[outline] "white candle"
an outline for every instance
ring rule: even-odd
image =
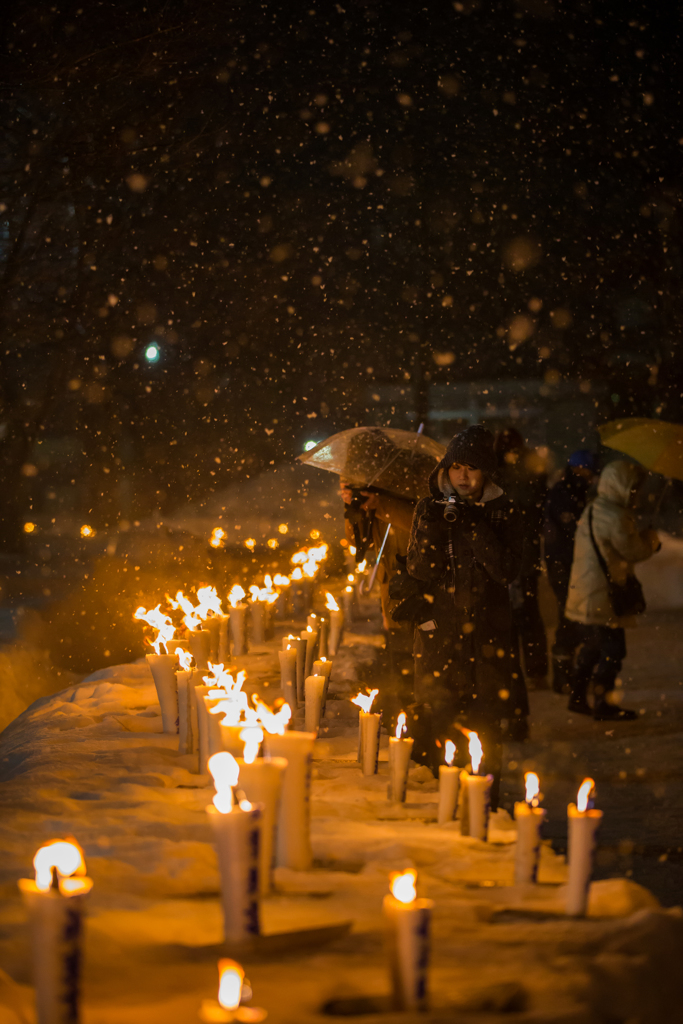
[[[197,668],[201,670],[208,670],[208,663],[210,659],[210,635],[207,630],[202,629],[198,630],[190,630],[187,642],[190,652],[193,656]]]
[[[323,694],[322,715],[324,716],[325,712],[332,666],[332,661],[323,656],[319,659],[314,661],[312,667],[312,675],[323,675],[325,678],[325,685]]]
[[[318,617],[316,613],[312,612],[307,615],[307,627],[310,627],[312,629],[316,629],[318,624]]]
[[[296,652],[295,678],[296,682],[296,702],[290,706],[295,710],[296,706],[304,702],[305,661],[306,655],[306,641],[299,636],[292,636],[290,635],[282,639],[283,652],[288,646]]]
[[[342,601],[343,613],[346,620],[350,622],[353,621],[354,615],[354,610],[355,594],[352,586],[347,586],[342,592]]]
[[[263,645],[266,641],[266,606],[264,602],[258,600],[250,602],[250,612],[251,642],[257,645]]]
[[[219,633],[218,656],[218,664],[227,665],[230,657],[229,628],[229,615],[221,615],[219,618]]]
[[[362,775],[367,776],[377,774],[380,742],[381,713],[365,713],[362,709],[359,713],[360,740],[361,750],[360,760]]]
[[[461,813],[461,834],[471,836],[486,841],[487,837],[490,806],[490,792],[493,781],[493,775],[478,775],[463,771],[460,775]]]
[[[446,764],[439,765],[439,797],[437,821],[440,826],[448,822],[454,820],[457,808],[460,774],[459,768],[452,765],[456,750],[455,745],[452,741],[447,740],[445,746],[445,754]]]
[[[305,728],[306,732],[311,732],[317,735],[320,725],[324,692],[326,681],[324,675],[311,675],[306,677],[305,684]]]
[[[271,759],[257,758],[251,762],[247,762],[242,758],[238,758],[239,772],[239,787],[250,803],[262,805],[262,812],[260,858],[260,869],[259,873],[261,894],[265,895],[270,891],[271,887],[275,830],[283,776],[287,763],[286,758],[276,757]]]
[[[290,708],[296,708],[296,670],[297,650],[290,646],[287,650],[279,651],[278,654],[280,664],[281,684],[284,699],[290,706]]]
[[[312,753],[315,734],[288,730],[283,735],[267,734],[264,741],[266,756],[271,757],[284,757],[287,761],[287,767],[284,773],[278,818],[276,849],[276,862],[278,866],[291,868],[295,870],[309,870],[313,858],[310,843],[310,786]]]
[[[192,682],[196,673],[191,669],[176,671],[178,706],[178,715],[179,753],[186,754],[193,752],[193,742],[191,720],[191,692],[193,688]]]
[[[588,808],[589,796],[594,787],[593,779],[585,779],[580,788],[576,804],[568,804],[568,877],[566,893],[566,913],[571,916],[584,916],[587,908],[590,882],[593,866],[593,859],[596,842],[596,834],[604,815],[600,810]]]
[[[337,652],[341,637],[343,626],[343,614],[332,594],[328,592],[326,594],[326,606],[329,618],[328,656],[334,656]]]
[[[414,742],[412,738],[400,736],[405,727],[406,715],[402,711],[398,716],[395,736],[389,738],[389,775],[388,798],[392,803],[404,803],[406,798],[407,779],[411,754]]]
[[[307,631],[302,631],[301,636],[306,642],[306,649],[304,675],[305,678],[312,674],[312,667],[317,648],[318,630],[307,628]]]
[[[210,615],[203,621],[203,628],[209,635],[209,648],[208,661],[214,664],[219,664],[219,638],[221,622],[221,617],[214,615]]]
[[[79,1019],[79,997],[81,967],[82,921],[85,900],[92,887],[92,880],[84,876],[85,867],[80,849],[75,843],[60,841],[43,847],[37,852],[33,862],[36,869],[36,879],[20,879],[18,884],[24,902],[29,911],[36,1007],[38,1024],[76,1024]],[[82,871],[83,875],[73,876],[76,871]]]
[[[230,607],[230,632],[232,644],[233,655],[238,656],[242,656],[248,654],[248,648],[246,630],[246,620],[247,604],[241,603]]]
[[[160,704],[163,733],[178,734],[178,696],[175,670],[176,660],[175,654],[146,654],[146,660],[150,668]]]
[[[392,894],[384,897],[383,905],[392,991],[392,1008],[398,1010],[425,1010],[427,1005],[427,975],[430,951],[430,930],[431,914],[434,904],[430,899],[416,899],[415,884],[415,870],[392,875]]]
[[[318,623],[318,658],[328,658],[329,633],[329,619],[321,617]]]
[[[540,830],[545,814],[544,809],[538,806],[539,783],[538,774],[531,772],[525,773],[526,795],[525,801],[516,802],[514,806],[514,815],[517,826],[517,837],[515,853],[515,885],[536,884],[541,843]]]
[[[198,774],[205,774],[207,769],[208,753],[208,715],[206,706],[203,698],[208,695],[209,690],[213,688],[206,685],[194,685],[193,726],[196,730],[196,743],[198,755]]]

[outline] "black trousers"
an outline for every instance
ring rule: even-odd
[[[511,588],[513,632],[513,648],[521,648],[524,670],[527,678],[545,679],[548,673],[547,640],[544,624],[540,612],[538,600],[538,573],[534,573],[520,577]]]
[[[593,680],[596,702],[604,699],[606,695],[614,689],[616,680],[626,654],[625,632],[623,628],[613,628],[601,625],[581,625],[581,645],[579,649],[572,688],[572,696],[577,697],[586,694],[589,684]]]
[[[553,657],[559,659],[567,658],[573,660],[575,651],[581,640],[581,628],[579,624],[565,618],[564,614],[568,593],[572,564],[546,557],[546,565],[549,581],[558,605],[558,624],[552,649]]]

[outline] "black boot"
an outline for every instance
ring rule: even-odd
[[[592,712],[595,720],[602,721],[631,721],[636,720],[638,716],[637,712],[631,709],[622,708],[617,705],[611,704],[604,700],[600,700],[596,705]]]
[[[574,713],[588,715],[593,715],[593,710],[587,700],[587,693],[589,680],[575,673],[571,677],[570,688],[570,695],[568,705],[568,710]]]
[[[567,655],[554,655],[552,659],[552,687],[555,692],[559,694],[564,694],[570,691],[572,679],[572,658]]]

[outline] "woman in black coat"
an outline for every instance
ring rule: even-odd
[[[497,777],[491,801],[496,807],[503,729],[512,721],[528,714],[523,680],[511,678],[511,614],[508,586],[519,575],[523,544],[523,530],[520,514],[491,479],[496,467],[492,433],[480,426],[472,426],[455,436],[430,480],[430,496],[421,500],[415,509],[407,558],[408,575],[425,583],[427,617],[415,627],[415,654],[416,752],[426,746],[424,761],[433,768],[444,759],[435,742],[449,736],[456,740],[460,762],[467,763],[467,745],[453,729],[456,720],[479,733],[485,750],[485,768]],[[456,518],[451,524],[444,517],[444,502],[449,499]]]

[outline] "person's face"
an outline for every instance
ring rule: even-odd
[[[464,464],[453,463],[448,470],[448,474],[450,482],[453,487],[461,497],[478,499],[481,495],[484,486],[485,478],[484,472]]]
[[[591,484],[595,479],[595,473],[587,467],[572,467],[572,471],[574,475],[579,476],[585,479]]]

